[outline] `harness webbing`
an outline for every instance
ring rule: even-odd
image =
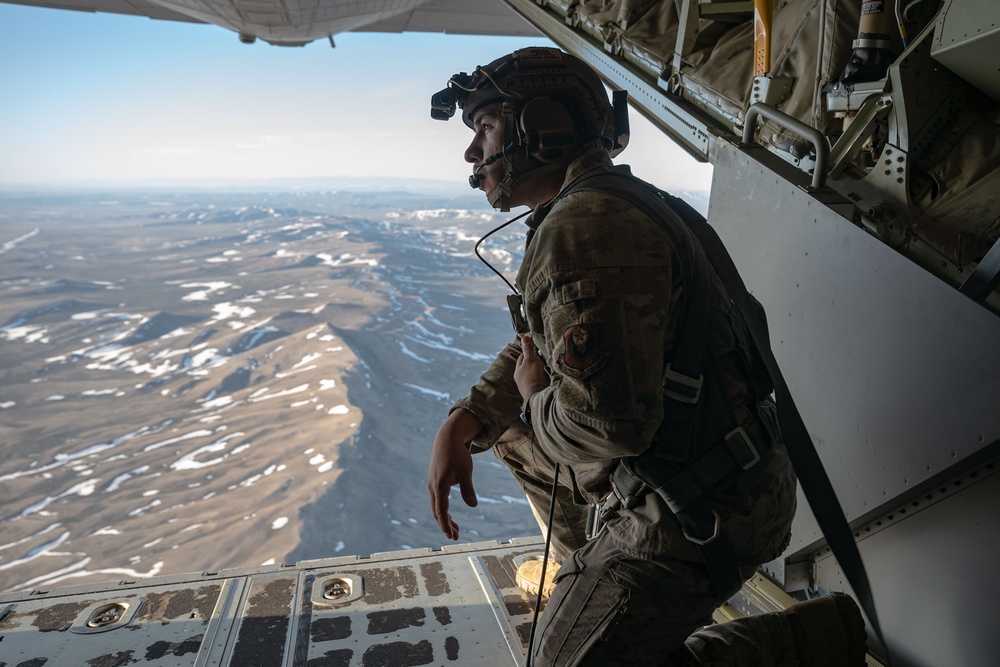
[[[887,649],[880,626],[868,577],[855,541],[838,499],[771,349],[766,326],[725,246],[716,232],[699,213],[684,201],[636,178],[626,171],[615,170],[586,173],[565,190],[592,189],[620,196],[641,208],[652,219],[662,223],[665,217],[662,207],[667,207],[680,217],[698,240],[700,246],[744,320],[760,359],[766,367],[774,387],[777,406],[777,417],[789,456],[808,502],[820,527],[882,646]]]

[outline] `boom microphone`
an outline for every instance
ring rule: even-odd
[[[485,168],[503,157],[504,153],[501,151],[492,155],[475,168],[472,175],[469,178],[469,184],[474,189],[478,189],[482,181],[483,177],[480,172]]]

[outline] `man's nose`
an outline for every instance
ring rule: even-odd
[[[479,145],[478,137],[475,137],[472,141],[464,153],[464,160],[473,164],[477,163],[481,160],[483,155]]]

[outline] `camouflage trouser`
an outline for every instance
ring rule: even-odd
[[[680,667],[690,665],[755,665],[764,666],[790,664],[784,656],[794,647],[789,625],[780,615],[747,618],[712,626],[712,612],[737,591],[714,592],[706,567],[667,556],[644,560],[626,554],[606,530],[588,543],[584,535],[587,507],[573,503],[573,492],[564,475],[560,479],[552,530],[553,552],[562,561],[554,594],[548,602],[535,636],[532,666],[624,666],[663,665]],[[502,437],[494,451],[518,479],[541,524],[547,518],[554,465],[526,436]],[[755,565],[740,570],[746,580],[755,573]]]
[[[511,471],[522,488],[543,534],[546,530],[546,523],[550,506],[554,467],[554,463],[535,445],[528,429],[517,424],[504,434],[493,447],[493,452]],[[558,561],[563,562],[576,550],[586,545],[586,525],[588,506],[577,503],[568,476],[563,467],[556,495],[552,532],[552,550]]]

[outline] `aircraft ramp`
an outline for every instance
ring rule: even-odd
[[[490,542],[378,554],[363,559],[353,556],[300,562],[293,566],[266,566],[58,588],[54,590],[0,595],[0,664],[54,667],[113,667],[136,664],[167,667],[361,667],[433,665],[498,666],[522,662],[535,602],[514,585],[515,557],[543,549],[539,538],[518,538],[506,543]]]

